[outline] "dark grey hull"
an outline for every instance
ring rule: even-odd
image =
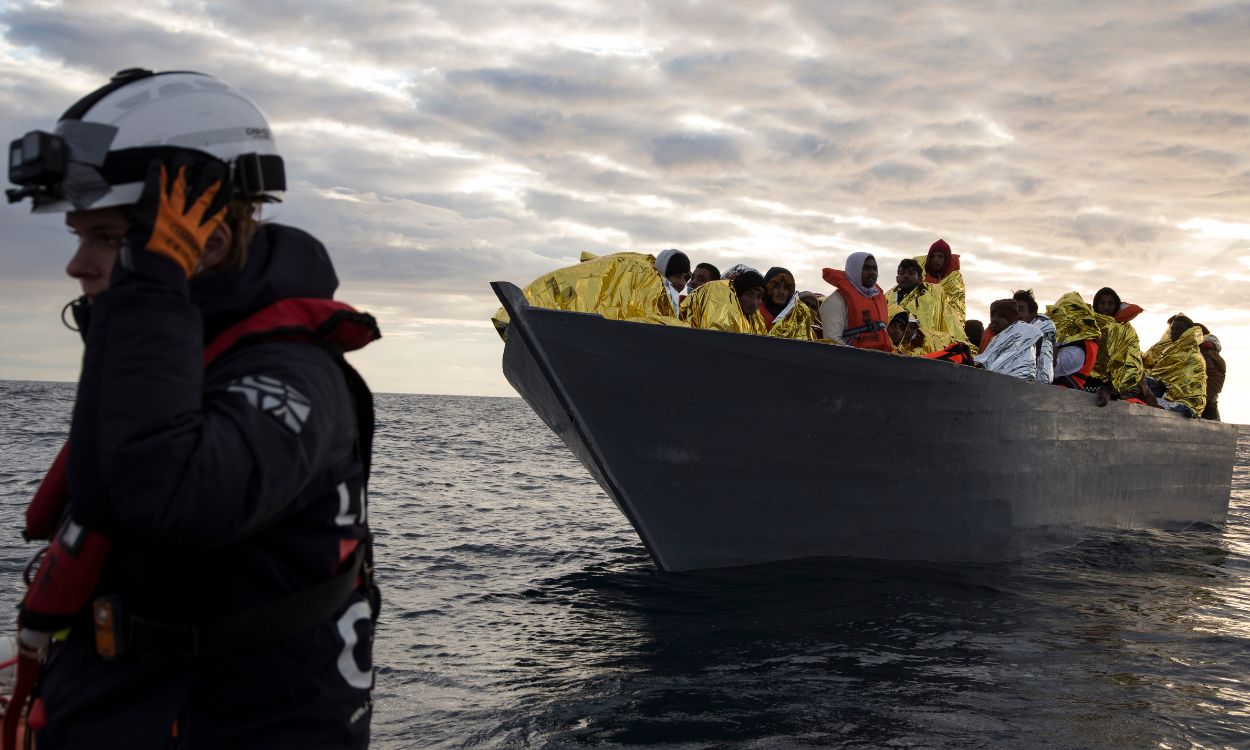
[[[660,569],[675,571],[827,556],[946,561],[1015,560],[1068,545],[1099,529],[1177,528],[1195,523],[1223,524],[1227,513],[1237,428],[1119,402],[1097,409],[1092,395],[1038,385],[973,368],[814,343],[605,320],[598,316],[531,308],[512,284],[496,283],[493,287],[513,319],[503,357],[506,378],[591,473],[632,524]]]

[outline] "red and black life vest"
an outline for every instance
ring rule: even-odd
[[[27,540],[50,540],[48,546],[32,560],[24,574],[28,588],[20,606],[19,629],[51,633],[77,624],[97,585],[112,544],[108,538],[74,523],[69,513],[70,502],[67,469],[68,441],[57,455],[27,508],[24,535]],[[203,363],[206,368],[224,354],[249,344],[278,341],[306,342],[329,349],[343,371],[354,400],[358,427],[359,451],[367,477],[370,461],[374,417],[371,397],[362,379],[341,356],[343,352],[358,350],[380,336],[374,317],[329,299],[293,298],[272,303],[225,330],[204,349]],[[371,588],[371,550],[367,537],[364,544],[340,550],[340,564],[352,559],[328,581],[260,608],[265,611],[234,616],[239,627],[232,628],[229,621],[215,629],[223,646],[250,627],[254,631],[257,617],[279,626],[264,628],[269,643],[329,618],[351,591],[363,584]],[[12,748],[23,709],[36,680],[39,665],[35,654],[19,654],[18,680],[4,719],[4,748]],[[106,658],[120,651],[123,645],[100,637],[108,631],[97,628],[97,650]],[[32,727],[38,728],[40,707],[36,701],[29,720]],[[238,647],[256,647],[263,643],[243,643]]]
[[[956,341],[943,349],[923,356],[929,359],[951,362],[957,364],[971,365],[973,361],[973,355],[969,345],[959,341]]]
[[[871,297],[866,296],[846,275],[844,271],[833,269],[824,269],[823,278],[838,289],[847,307],[846,328],[841,332],[826,332],[840,337],[856,348],[873,349],[890,352],[895,351],[887,332],[887,302],[884,293],[877,287],[878,293]]]

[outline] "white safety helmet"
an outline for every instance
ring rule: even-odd
[[[151,161],[191,151],[213,157],[229,165],[232,196],[277,202],[285,189],[284,168],[266,119],[254,103],[236,89],[208,75],[185,71],[157,73],[141,69],[126,69],[114,76],[110,83],[78,101],[60,117],[54,133],[34,131],[11,143],[9,180],[20,187],[6,191],[11,203],[31,196],[35,213],[61,212],[127,205],[138,201]]]

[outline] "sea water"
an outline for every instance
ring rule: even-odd
[[[1241,434],[1228,527],[1177,532],[1128,532],[1100,536],[1067,550],[1016,563],[970,566],[819,560],[692,574],[662,574],[655,569],[630,526],[571,455],[519,399],[380,394],[370,501],[379,579],[385,601],[375,648],[375,748],[599,747],[618,748],[960,747],[1025,748],[1250,748],[1250,432]],[[0,381],[0,582],[0,608],[11,614],[21,592],[19,570],[31,550],[19,537],[23,507],[63,439],[74,394],[73,385]],[[699,476],[684,478],[696,492]]]

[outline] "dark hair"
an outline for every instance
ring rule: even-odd
[[[712,280],[719,280],[721,276],[719,269],[715,266],[709,263],[701,262],[694,268],[699,269],[703,269],[708,271],[712,277]]]
[[[1036,301],[1032,290],[1018,290],[1013,293],[1013,299],[1019,301],[1025,301],[1029,310],[1031,315],[1036,315],[1038,311],[1038,305]]]
[[[911,258],[904,258],[899,264],[898,269],[898,273],[902,273],[904,269],[910,269],[923,279],[924,272],[920,264],[915,260]]]
[[[905,326],[909,321],[910,312],[904,310],[894,315],[889,321],[888,325],[892,325],[901,318],[901,323]]]
[[[1199,328],[1203,331],[1204,336],[1211,336],[1209,328],[1203,324],[1197,324]]]
[[[965,321],[964,328],[965,335],[972,344],[976,346],[980,346],[980,341],[984,334],[984,325],[982,321],[974,319],[969,319]]]
[[[1171,325],[1175,322],[1180,322],[1184,327],[1184,331],[1197,325],[1189,317],[1182,315],[1176,315],[1169,318],[1167,322]]]

